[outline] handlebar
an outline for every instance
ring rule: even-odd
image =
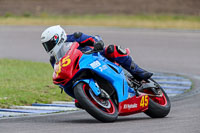
[[[83,53],[85,54],[90,54],[100,52],[103,50],[95,50],[93,49],[85,52]]]

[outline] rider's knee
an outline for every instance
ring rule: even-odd
[[[116,50],[119,54],[124,55],[128,55],[128,51],[127,53],[126,49],[119,47],[121,46],[116,46]]]
[[[106,52],[105,53],[107,57],[111,58],[115,58],[124,56],[128,56],[130,52],[129,53],[129,49],[125,49],[120,47],[121,46],[114,45],[110,45],[108,46],[107,46],[105,50]]]
[[[113,54],[115,50],[115,45],[110,45],[106,47],[107,53],[108,54]]]

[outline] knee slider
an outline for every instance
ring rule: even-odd
[[[122,55],[126,55],[127,53],[126,49],[121,48],[120,46],[116,46],[116,49],[118,53]]]

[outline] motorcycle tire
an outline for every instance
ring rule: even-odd
[[[149,80],[153,81],[156,85],[157,83],[158,89],[160,89],[162,92],[162,97],[154,97],[148,96],[150,97],[149,99],[149,103],[148,110],[144,112],[144,113],[153,118],[161,118],[167,116],[170,111],[171,105],[169,98],[162,87],[155,81],[152,79]]]
[[[118,117],[118,110],[115,104],[112,100],[113,99],[108,99],[106,100],[94,95],[93,94],[89,85],[83,82],[79,82],[74,88],[74,93],[75,97],[78,101],[81,106],[91,115],[98,120],[102,122],[114,122]]]

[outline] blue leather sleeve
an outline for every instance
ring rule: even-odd
[[[94,36],[91,36],[83,33],[81,34],[81,36],[78,38],[75,37],[75,35],[74,35],[75,33],[74,34],[67,35],[67,42],[74,42],[75,41],[79,43],[84,43],[84,42],[87,42],[87,40],[90,40],[91,41],[91,40],[94,40],[95,42],[98,41]],[[91,39],[91,40],[90,39]]]

